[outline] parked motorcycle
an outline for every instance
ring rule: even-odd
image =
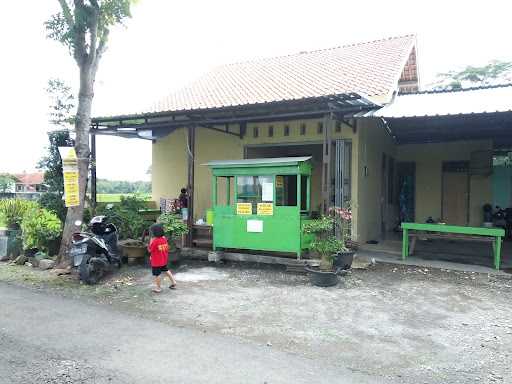
[[[78,232],[73,235],[72,242],[72,246],[70,250],[70,255],[73,265],[79,269],[80,279],[87,284],[95,284],[108,272],[121,267],[121,257],[118,250],[118,236],[117,229],[113,223],[107,223],[107,216],[96,216],[91,219],[89,226],[90,232]],[[80,221],[75,225],[80,226]]]

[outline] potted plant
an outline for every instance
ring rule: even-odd
[[[143,237],[144,233],[147,229],[147,224],[139,213],[139,210],[145,206],[145,202],[136,196],[122,196],[119,204],[110,204],[105,207],[103,214],[107,216],[110,222],[115,224],[119,231],[119,245],[122,251],[123,256],[127,258],[129,262],[146,256],[147,252],[146,245],[143,241]]]
[[[14,258],[21,254],[22,247],[21,232],[21,226],[23,219],[28,212],[37,210],[39,208],[37,203],[29,200],[13,199],[0,200],[0,222],[2,222],[8,227],[4,232],[7,239],[7,257]]]
[[[169,213],[164,213],[158,217],[158,222],[162,224],[164,228],[165,234],[168,240],[169,246],[169,262],[175,262],[179,260],[179,248],[181,248],[181,242],[182,236],[188,233],[188,227],[180,215]]]
[[[334,266],[334,261],[338,252],[346,250],[343,239],[337,239],[334,233],[335,223],[335,218],[332,216],[322,216],[321,218],[313,220],[304,225],[304,233],[314,234],[315,238],[310,245],[310,249],[320,257],[320,264],[318,268],[306,268],[310,275],[311,283],[317,286],[326,287],[336,285],[338,281],[338,271]]]
[[[333,263],[335,267],[344,270],[350,269],[352,264],[357,245],[356,243],[351,240],[351,227],[352,215],[350,207],[343,208],[337,207],[331,207],[330,212],[334,218],[335,226],[335,230],[338,235],[344,241],[344,249],[338,252],[336,255]]]

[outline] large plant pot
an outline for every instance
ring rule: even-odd
[[[8,229],[4,231],[7,241],[7,255],[10,259],[14,259],[22,254],[22,245],[21,230],[17,229]]]
[[[137,240],[132,240],[126,239],[128,240],[123,240],[118,243],[121,253],[123,257],[128,259],[128,264],[132,264],[136,262],[141,259],[143,259],[146,257],[147,251],[146,245],[141,242]]]
[[[339,268],[343,270],[347,270],[350,269],[352,264],[355,252],[353,251],[347,251],[345,252],[341,252],[337,253],[334,259],[333,265],[335,269]]]
[[[315,286],[323,287],[327,287],[334,286],[338,284],[339,278],[337,273],[333,271],[322,271],[317,268],[310,267],[305,269],[309,274],[311,284]]]

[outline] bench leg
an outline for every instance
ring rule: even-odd
[[[409,240],[408,231],[407,229],[403,229],[403,235],[402,254],[402,260],[405,260],[407,257],[409,253]]]
[[[414,254],[415,247],[416,245],[417,238],[416,236],[412,236],[414,237],[412,238],[409,250],[409,254],[408,255],[410,256]]]
[[[494,265],[496,270],[498,270],[500,269],[501,259],[501,242],[502,240],[500,236],[496,237],[494,253]]]

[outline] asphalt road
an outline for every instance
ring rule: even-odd
[[[206,333],[196,330],[169,326],[157,321],[148,320],[104,306],[58,296],[0,282],[0,383],[53,383],[207,383],[211,384],[250,383],[270,384],[283,383],[386,383],[383,377],[369,377],[359,373],[334,367],[325,363],[282,352],[268,345],[252,344],[231,337]]]

